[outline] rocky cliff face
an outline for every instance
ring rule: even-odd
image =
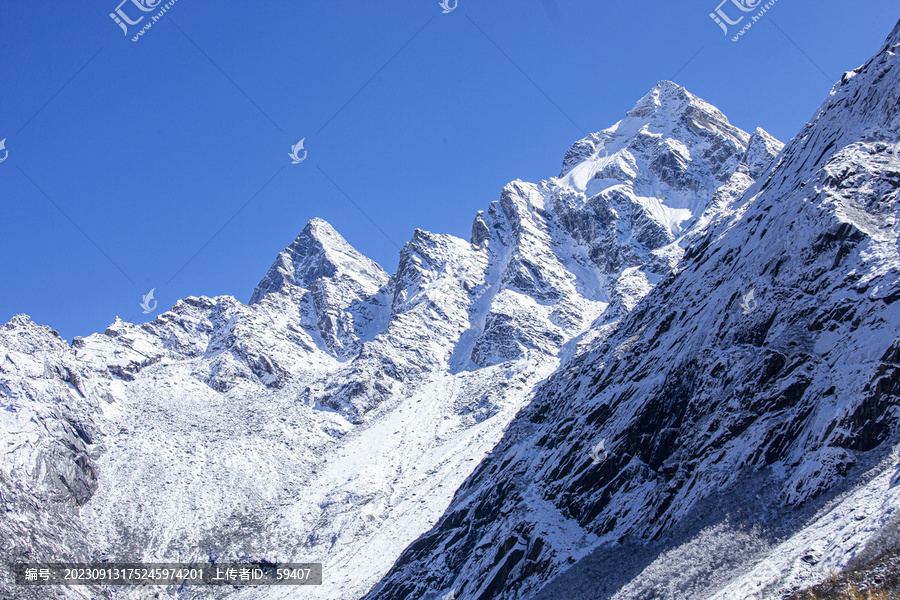
[[[402,251],[400,265],[390,284],[393,300],[388,329],[363,348],[358,360],[328,380],[319,402],[357,418],[400,389],[421,372],[475,370],[522,359],[544,361],[570,357],[602,336],[678,263],[687,241],[748,187],[783,145],[760,129],[752,135],[733,127],[717,109],[673,83],[662,81],[615,126],[577,142],[566,155],[563,176],[535,184],[517,181],[505,186],[500,198],[475,218],[470,241],[418,232]]]
[[[326,222],[320,219],[313,219],[294,242],[280,254],[266,276],[259,284],[251,297],[250,304],[257,304],[269,295],[283,295],[302,307],[307,327],[313,337],[321,339],[321,344],[338,359],[346,359],[355,355],[361,343],[384,326],[389,314],[379,292],[388,282],[389,277],[378,264],[364,256],[351,246]]]
[[[24,316],[17,316],[0,329],[0,345],[3,349],[0,367],[0,442],[4,454],[0,469],[0,561],[5,565],[57,557],[62,561],[90,560],[89,547],[79,512],[98,489],[98,459],[105,449],[101,433],[96,424],[97,394],[87,369],[75,359],[69,347],[54,330],[36,325]],[[14,589],[9,571],[5,569],[0,578],[0,593],[23,599],[55,598],[63,596],[58,590]]]
[[[0,530],[13,541],[9,556],[51,559],[104,557],[113,560],[298,560],[325,562],[329,584],[308,592],[319,598],[359,598],[385,573],[404,547],[430,528],[479,461],[496,445],[513,416],[532,398],[536,386],[568,360],[584,366],[648,292],[671,275],[690,244],[705,244],[710,224],[734,214],[736,202],[780,151],[782,145],[760,129],[751,135],[732,126],[718,110],[671,82],[661,82],[617,125],[577,142],[566,155],[562,176],[538,183],[512,182],[474,221],[470,240],[418,230],[402,250],[398,270],[391,276],[356,250],[324,221],[312,220],[293,243],[281,253],[246,305],[231,297],[188,297],[150,323],[135,325],[116,320],[105,332],[67,343],[21,316],[5,325],[0,342],[0,402],[6,451],[1,491],[7,506],[31,507],[29,530],[9,510],[0,516]],[[291,590],[226,590],[236,598],[275,598]],[[198,590],[196,598],[226,594],[221,590]],[[56,542],[32,543],[29,535]],[[581,536],[581,524],[565,531]]]
[[[707,227],[694,235],[676,271],[668,275],[626,315],[613,333],[555,373],[511,424],[502,441],[459,490],[437,525],[406,549],[389,574],[365,597],[375,600],[452,597],[482,600],[525,598],[773,598],[824,579],[872,548],[900,545],[875,533],[895,530],[900,511],[897,477],[900,376],[900,262],[897,218],[900,199],[900,163],[894,150],[900,141],[900,25],[873,59],[843,77],[812,120],[768,167],[746,155],[774,147],[765,134],[758,134],[743,157],[744,168],[717,170],[713,166],[737,160],[740,146],[721,122],[697,118],[690,109],[674,120],[691,132],[701,122],[731,140],[706,145],[711,177],[734,182],[758,173],[758,180],[742,193],[729,193],[726,182],[706,210]],[[683,153],[673,149],[654,158],[661,182],[682,198],[664,218],[637,230],[644,247],[664,244],[678,229],[677,210],[701,211],[689,197],[696,183],[676,171]],[[570,175],[614,138],[600,133],[573,146],[564,168]],[[644,99],[629,115],[636,119],[659,108],[662,88]],[[620,178],[626,164],[615,165]]]

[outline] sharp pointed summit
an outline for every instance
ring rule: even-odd
[[[260,301],[269,293],[283,291],[286,285],[309,288],[319,279],[347,278],[355,281],[370,294],[386,283],[389,276],[376,262],[366,257],[349,244],[327,221],[314,217],[305,227],[292,244],[281,252],[267,274],[256,288],[250,300],[250,305]]]

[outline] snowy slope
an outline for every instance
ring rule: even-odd
[[[822,580],[860,556],[900,541],[879,538],[878,531],[896,531],[900,505],[896,478],[900,436],[900,269],[898,215],[900,163],[894,150],[900,142],[900,24],[872,60],[844,76],[811,121],[747,191],[710,203],[721,212],[703,216],[710,225],[693,237],[680,265],[626,315],[616,331],[556,372],[510,426],[500,444],[465,483],[438,524],[406,550],[389,573],[365,598],[382,600],[408,598],[535,598],[769,598]],[[594,159],[599,144],[615,145],[610,136],[596,136],[569,152],[574,162]],[[674,233],[680,209],[697,209],[686,196],[667,211],[652,211]],[[577,166],[565,165],[574,186],[589,185]],[[590,455],[601,440],[608,454]]]
[[[323,562],[326,585],[301,591],[308,598],[359,598],[384,575],[406,546],[434,525],[464,481],[498,443],[511,420],[559,365],[598,345],[678,263],[687,247],[758,178],[782,145],[760,129],[751,135],[732,126],[718,110],[671,82],[661,82],[617,125],[577,142],[566,155],[563,175],[539,183],[513,182],[474,221],[470,240],[417,230],[401,252],[397,273],[390,275],[351,246],[329,224],[315,218],[277,258],[247,305],[229,296],[185,298],[150,323],[136,325],[117,320],[106,331],[66,344],[51,331],[16,316],[0,334],[0,396],[4,458],[0,491],[8,509],[0,515],[0,534],[12,541],[2,559],[31,558],[200,561],[253,560]],[[296,589],[193,590],[188,597],[291,598]],[[572,538],[578,527],[562,523],[555,532],[561,540]],[[117,590],[118,598],[142,598],[143,590]],[[81,597],[87,590],[53,590],[62,597]],[[0,575],[0,593],[15,593]]]
[[[17,316],[0,329],[0,398],[3,408],[0,412],[0,446],[3,450],[0,474],[0,563],[6,565],[52,556],[62,561],[90,560],[84,525],[78,512],[97,489],[97,460],[104,449],[95,421],[98,405],[85,368],[75,360],[68,346],[55,331],[34,324],[24,316]],[[56,590],[14,589],[9,570],[0,569],[0,591],[18,599],[42,599],[62,597]],[[93,590],[83,589],[68,598],[88,598]]]

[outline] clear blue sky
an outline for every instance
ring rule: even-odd
[[[455,11],[443,15],[437,0],[389,2],[282,0],[179,0],[135,44],[109,17],[120,0],[18,2],[0,0],[0,134],[10,155],[0,166],[0,287],[0,323],[21,312],[60,331],[66,339],[103,330],[117,315],[137,323],[152,318],[184,296],[229,294],[245,302],[278,253],[316,215],[330,221],[354,246],[393,272],[400,247],[417,228],[468,238],[474,214],[498,197],[503,185],[514,178],[535,181],[555,176],[571,142],[613,124],[660,79],[672,79],[720,108],[736,126],[752,131],[758,125],[787,142],[814,113],[835,80],[873,55],[900,16],[895,0],[859,2],[779,0],[739,42],[732,43],[709,17],[718,1],[660,2],[608,2],[596,0],[484,1],[460,0]],[[137,303],[154,286],[160,307],[145,317]],[[292,166],[287,153],[303,137],[308,159]],[[121,8],[133,20],[141,14],[129,0]],[[735,18],[739,13],[730,2],[722,8]]]

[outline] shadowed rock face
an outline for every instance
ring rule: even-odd
[[[457,597],[483,600],[525,598],[685,598],[725,598],[768,597],[825,579],[830,570],[841,570],[900,509],[894,479],[900,408],[900,241],[900,163],[890,149],[900,140],[900,25],[879,53],[863,66],[845,75],[814,118],[767,169],[745,155],[746,172],[762,175],[741,197],[711,202],[722,210],[687,250],[677,270],[640,301],[606,340],[556,372],[512,423],[502,441],[460,489],[439,523],[405,551],[367,599],[433,598],[454,589]],[[674,152],[659,154],[652,163],[662,182],[677,190],[693,190]],[[598,135],[575,144],[567,156],[564,171],[596,154],[609,137]],[[720,133],[725,126],[686,110],[678,120],[687,130],[705,122]],[[629,116],[645,117],[661,104],[651,93]],[[598,465],[590,458],[591,448],[602,438],[610,455]],[[597,230],[582,218],[566,221],[583,238]],[[626,579],[585,566],[589,563],[622,566]],[[600,223],[609,224],[615,204],[593,213]],[[768,146],[762,133],[749,143],[748,154]],[[765,557],[775,571],[755,583]],[[709,143],[708,156],[723,158],[723,144]],[[585,568],[564,572],[583,558]]]

